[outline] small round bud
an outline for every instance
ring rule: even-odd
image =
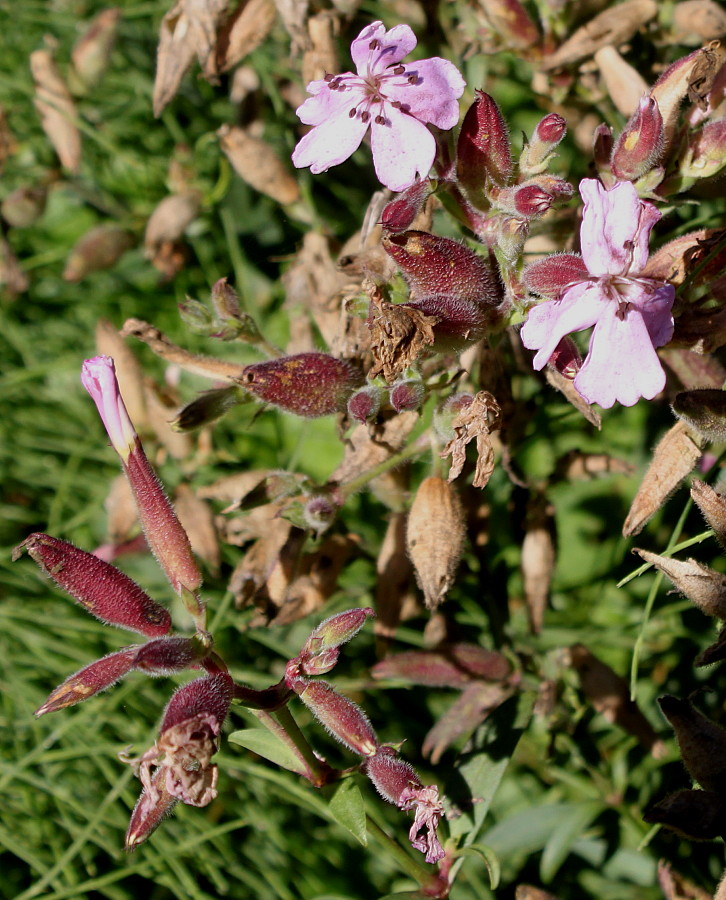
[[[363,424],[375,418],[379,412],[383,390],[379,387],[374,385],[369,385],[359,390],[352,395],[348,401],[347,407],[350,417],[361,424]]]
[[[418,381],[402,381],[392,386],[389,395],[390,402],[393,408],[398,412],[418,410],[423,403],[426,395],[425,385]]]

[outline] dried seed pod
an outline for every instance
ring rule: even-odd
[[[453,582],[463,548],[464,536],[464,514],[460,500],[454,487],[437,475],[425,479],[420,485],[409,514],[407,529],[407,549],[412,562],[428,608],[433,610],[442,603]]]
[[[67,259],[63,274],[63,280],[75,283],[80,281],[89,273],[111,268],[133,244],[133,237],[122,228],[112,225],[101,225],[90,229],[76,242]]]
[[[671,695],[666,695],[658,699],[662,712],[674,730],[684,764],[692,777],[704,790],[717,792],[722,795],[726,786],[726,731],[708,718],[688,700],[683,700]]]
[[[239,5],[223,25],[217,37],[216,52],[216,66],[219,72],[226,72],[235,66],[250,53],[262,44],[274,25],[276,12],[274,0],[248,0]],[[337,71],[335,68],[328,71]]]
[[[109,8],[102,11],[96,15],[74,45],[71,55],[72,67],[72,88],[77,93],[84,93],[98,84],[107,68],[116,38],[121,11],[119,8]]]
[[[217,132],[221,147],[238,175],[255,190],[265,194],[281,204],[286,205],[297,202],[301,196],[297,180],[293,177],[268,143],[262,139],[237,126],[224,125]]]
[[[693,479],[691,486],[691,495],[707,522],[722,546],[726,547],[726,495],[716,491],[709,485],[698,479]]]
[[[679,560],[659,555],[640,549],[635,549],[634,552],[667,576],[676,588],[695,604],[704,614],[726,620],[726,576],[699,563],[695,559]]]
[[[649,520],[665,502],[685,477],[693,468],[700,457],[701,450],[693,433],[684,422],[677,422],[666,434],[656,447],[650,464],[631,506],[623,527],[623,536],[628,537],[638,534]]]
[[[448,687],[462,689],[473,681],[503,681],[512,673],[510,662],[500,653],[471,644],[455,643],[441,645],[434,650],[408,651],[389,656],[372,667],[371,674],[374,679],[384,679],[401,680],[409,683],[434,687]]]
[[[701,44],[708,41],[722,39],[726,34],[726,12],[721,5],[713,0],[682,0],[674,5],[673,12],[673,32],[677,37],[679,43],[688,45]]]
[[[626,62],[614,46],[608,44],[595,52],[594,58],[606,89],[614,105],[622,115],[629,117],[635,112],[642,97],[648,93],[648,85],[638,71]]]
[[[17,188],[5,197],[0,208],[3,218],[12,228],[25,228],[31,226],[42,214],[46,206],[47,190],[44,186],[22,186]]]
[[[522,544],[521,561],[525,598],[529,615],[531,629],[536,634],[540,633],[549,596],[556,556],[553,534],[553,520],[552,511],[547,505],[543,498],[534,498],[528,510],[525,528],[525,536]]]
[[[79,171],[81,160],[81,134],[75,123],[77,113],[74,102],[49,50],[41,49],[30,54],[30,65],[35,84],[35,105],[41,117],[42,126],[65,169],[75,174]]]
[[[340,30],[339,18],[333,13],[325,11],[310,15],[306,22],[309,40],[309,44],[304,51],[301,68],[302,72],[302,83],[307,84],[312,81],[323,79],[327,73],[340,71],[336,43],[336,39]]]
[[[193,491],[191,487],[185,484],[180,484],[177,488],[174,495],[174,506],[178,517],[184,529],[188,535],[193,552],[203,560],[212,572],[218,573],[221,560],[221,554],[218,537],[214,524],[214,516],[210,505]]]
[[[174,194],[164,198],[155,208],[148,220],[145,232],[144,245],[147,258],[151,258],[162,244],[171,243],[178,240],[183,234],[186,229],[197,216],[200,208],[201,199],[198,193],[192,191],[182,194]]]

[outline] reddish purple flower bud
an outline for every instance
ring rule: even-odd
[[[539,122],[530,141],[525,144],[520,158],[519,167],[521,176],[527,176],[537,174],[544,171],[554,150],[563,138],[567,130],[566,121],[563,117],[555,113],[550,113]]]
[[[196,616],[203,610],[194,593],[201,585],[202,577],[191,550],[190,542],[145,454],[124,406],[115,373],[114,363],[110,357],[100,356],[84,362],[82,369],[82,382],[96,404],[114,448],[120,455],[126,476],[134,494],[141,524],[149,546],[175,591],[184,596],[191,613]]]
[[[615,144],[610,163],[612,173],[620,180],[636,180],[659,163],[664,147],[664,125],[657,103],[650,95],[642,98],[637,109],[628,122]]]
[[[372,782],[379,793],[387,802],[398,805],[401,796],[405,790],[414,787],[421,788],[422,784],[413,766],[398,757],[390,747],[382,746],[377,753],[365,761],[364,766],[365,773]]]
[[[305,523],[311,530],[321,533],[327,529],[333,522],[337,514],[339,506],[333,500],[330,496],[323,494],[311,497],[304,505],[302,512]]]
[[[374,617],[376,613],[370,608],[354,608],[327,618],[316,627],[309,636],[301,655],[312,655],[321,653],[330,649],[337,648],[350,640],[358,633],[365,623],[368,617]]]
[[[605,124],[601,124],[595,130],[593,140],[593,154],[595,166],[598,172],[610,172],[610,161],[613,149],[614,142],[611,128]]]
[[[301,699],[317,719],[333,737],[353,752],[360,756],[369,757],[376,753],[379,746],[378,739],[366,715],[359,706],[337,692],[327,683],[323,681],[308,682],[299,694]]]
[[[538,124],[533,135],[534,139],[555,147],[564,137],[567,130],[567,124],[565,119],[557,113],[550,113],[543,118]]]
[[[392,233],[400,233],[410,228],[413,222],[423,207],[430,193],[428,181],[422,180],[416,182],[392,200],[384,207],[381,219],[383,229]]]
[[[210,652],[210,648],[197,638],[171,637],[149,641],[140,648],[135,659],[134,667],[150,675],[169,675],[194,666]]]
[[[486,209],[488,205],[486,190],[489,181],[499,186],[505,186],[512,177],[513,166],[507,126],[499,108],[492,97],[482,91],[476,91],[477,98],[465,115],[458,140],[457,151],[457,175],[460,183],[471,203],[479,209]]]
[[[290,684],[297,685],[297,693],[301,692],[304,688],[302,683],[307,683],[306,679],[302,679],[301,674],[309,676],[319,676],[328,673],[334,668],[337,663],[340,653],[339,649],[335,648],[324,651],[317,655],[306,657],[304,653],[298,658],[297,665],[299,667]]]
[[[560,341],[549,359],[548,364],[569,380],[573,380],[582,366],[582,358],[575,344],[569,337],[565,337]]]
[[[38,716],[74,705],[87,699],[112,685],[133,668],[139,646],[131,646],[110,654],[85,667],[67,679],[52,692],[41,707],[34,714]]]
[[[514,194],[513,201],[515,210],[518,214],[527,218],[539,217],[545,214],[552,206],[555,198],[549,193],[536,184],[529,184],[521,187]]]
[[[415,302],[405,305],[439,319],[433,327],[436,347],[438,350],[453,349],[457,350],[480,339],[488,328],[496,324],[499,317],[496,309],[487,309],[474,300],[462,299],[454,295],[427,295]]]
[[[553,176],[541,175],[536,178],[520,184],[492,191],[491,196],[493,205],[504,211],[528,218],[543,216],[558,200],[567,200],[573,195],[573,187],[563,179]]]
[[[499,303],[498,284],[488,261],[456,241],[419,231],[408,231],[398,235],[384,236],[382,243],[385,249],[401,269],[409,285],[413,299],[420,301],[428,295],[445,295],[465,301],[472,301],[483,306],[493,306]]]
[[[426,389],[423,383],[419,381],[404,380],[392,385],[390,389],[389,396],[391,406],[398,412],[418,410],[424,402],[426,395]]]
[[[223,319],[240,317],[241,311],[238,294],[228,283],[226,278],[221,278],[213,285],[211,293],[211,301],[218,315]]]
[[[67,542],[42,533],[36,533],[31,535],[13,551],[13,559],[18,559],[24,549],[55,582],[68,593],[89,612],[103,622],[135,631],[150,637],[157,637],[167,633],[171,626],[171,618],[167,610],[154,601],[134,582],[118,569],[95,556]]]
[[[568,253],[562,253],[549,256],[536,261],[525,268],[522,274],[522,281],[527,288],[534,293],[552,299],[559,299],[569,285],[586,280],[589,274],[586,265],[579,255]]]
[[[426,651],[412,651],[395,654],[376,664],[370,672],[375,679],[392,679],[403,680],[413,684],[458,688],[463,688],[474,680],[499,681],[506,679],[512,672],[510,663],[502,654],[474,645],[461,643],[444,646],[436,650]]]
[[[370,385],[360,389],[352,395],[348,401],[347,407],[349,416],[362,425],[376,417],[380,409],[381,400],[383,392],[382,388],[374,385]]]
[[[246,366],[238,380],[244,387],[262,401],[273,404],[288,412],[308,418],[316,418],[345,410],[349,397],[363,380],[356,369],[347,362],[319,352],[309,352],[270,360]]]
[[[160,735],[188,719],[201,715],[209,716],[214,724],[213,729],[217,735],[226,716],[233,694],[234,680],[226,673],[221,672],[191,681],[177,690],[170,700],[165,710],[160,731]]]
[[[132,813],[125,840],[125,848],[129,851],[133,850],[147,839],[170,813],[179,800],[166,789],[166,772],[164,768],[160,767],[151,779],[148,789],[143,790]]]
[[[726,164],[726,117],[708,123],[699,131],[691,135],[682,161],[679,167],[679,173],[682,177],[698,179],[712,176],[719,172]]]

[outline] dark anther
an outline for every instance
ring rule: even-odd
[[[366,123],[369,121],[370,117],[370,113],[366,111],[365,111],[361,113],[361,118],[362,122]]]
[[[348,114],[351,119],[356,117],[357,112],[356,108],[352,108],[349,112],[349,114]]]
[[[405,66],[398,64],[393,70],[393,74],[398,76],[404,74],[405,70]]]
[[[379,114],[375,118],[375,120],[374,120],[376,124],[381,125],[385,124],[385,117]]]
[[[418,81],[418,77],[416,74],[412,74],[408,76],[407,81],[410,84],[416,84]]]
[[[380,43],[378,39],[375,39],[370,42],[369,47],[370,50],[374,51],[380,48]]]

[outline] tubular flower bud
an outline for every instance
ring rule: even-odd
[[[714,791],[722,794],[726,788],[726,731],[706,717],[688,700],[683,700],[667,694],[658,700],[662,712],[674,730],[684,764],[692,777],[707,791]]]
[[[209,653],[211,648],[204,645],[202,641],[195,638],[177,637],[172,637],[149,641],[139,649],[134,662],[134,667],[150,675],[169,675],[194,666]]]
[[[89,698],[111,686],[134,667],[139,647],[131,646],[110,654],[81,669],[53,690],[41,707],[36,710],[35,715],[39,716],[74,705]]]
[[[544,171],[552,155],[554,150],[564,137],[567,131],[566,120],[558,114],[550,113],[539,122],[530,141],[526,143],[520,156],[519,167],[520,173],[526,177],[538,174]]]
[[[285,411],[308,418],[316,418],[345,410],[349,397],[362,381],[358,372],[347,362],[319,352],[309,352],[270,360],[246,366],[237,381],[258,399],[277,406]]]
[[[426,389],[423,383],[419,381],[404,380],[391,386],[389,396],[391,405],[397,412],[410,411],[414,411],[420,408],[425,399],[426,393]]]
[[[611,171],[619,180],[637,180],[660,162],[664,146],[664,125],[657,103],[650,95],[641,99],[639,106],[628,122],[615,144],[611,159]]]
[[[81,381],[95,403],[113,447],[125,463],[138,443],[138,437],[124,404],[116,377],[113,359],[107,356],[99,356],[85,361],[82,366]]]
[[[476,99],[465,115],[457,145],[457,176],[470,202],[478,209],[486,209],[489,205],[486,194],[487,181],[502,187],[510,181],[513,171],[513,162],[511,154],[507,125],[498,106],[491,96],[482,91],[476,91]]]
[[[553,352],[547,364],[552,367],[566,378],[573,381],[582,366],[582,358],[575,344],[569,337],[565,337],[559,343]]]
[[[526,267],[522,274],[523,283],[529,290],[541,296],[556,300],[560,298],[571,284],[585,280],[588,276],[588,269],[582,257],[567,252],[546,257],[535,262]]]
[[[726,117],[708,123],[698,132],[690,136],[685,154],[679,167],[679,174],[685,178],[706,178],[717,174],[726,164]]]
[[[498,286],[488,261],[456,241],[419,231],[408,231],[401,234],[384,236],[382,241],[384,248],[402,270],[414,299],[420,299],[428,295],[446,295],[478,303],[484,307],[497,305],[499,298]]]
[[[376,616],[372,608],[354,608],[327,618],[316,627],[309,636],[301,655],[315,655],[331,649],[339,647],[350,640],[358,633],[365,623],[368,617]]]
[[[726,392],[719,389],[696,389],[677,393],[672,405],[673,412],[688,425],[699,433],[707,440],[720,442],[726,439]]]
[[[726,546],[726,495],[716,491],[709,485],[695,478],[691,485],[691,496],[722,546]]]
[[[354,753],[363,757],[374,756],[379,746],[378,739],[366,715],[359,706],[333,689],[331,685],[323,681],[307,682],[299,693],[300,698],[310,710],[315,717],[333,737]]]
[[[89,612],[104,623],[115,625],[152,637],[158,637],[167,633],[171,627],[171,618],[167,610],[154,601],[131,579],[115,567],[67,542],[42,533],[36,533],[31,535],[13,551],[13,559],[18,559],[24,549],[51,578]]]
[[[389,747],[381,747],[377,753],[364,764],[365,772],[383,798],[404,810],[415,810],[414,821],[409,832],[409,839],[413,847],[425,854],[426,863],[435,863],[445,855],[436,833],[439,821],[443,813],[443,808],[436,786],[423,786],[412,766],[398,758]]]
[[[610,161],[613,149],[614,142],[612,131],[607,125],[603,123],[596,128],[593,137],[593,155],[596,168],[599,173],[610,172]]]
[[[125,840],[125,848],[130,851],[134,849],[150,837],[153,832],[170,813],[179,800],[166,789],[166,772],[163,768],[159,768],[150,780],[148,789],[144,789],[137,802],[132,813]]]
[[[416,217],[422,209],[430,191],[428,180],[421,180],[416,182],[392,200],[384,207],[381,218],[381,222],[383,229],[391,233],[400,233],[410,228]]]
[[[347,407],[349,416],[362,425],[376,417],[380,409],[381,399],[383,392],[380,387],[374,385],[370,385],[360,389],[352,395],[348,401]]]

